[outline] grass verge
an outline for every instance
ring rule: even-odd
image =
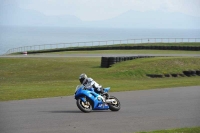
[[[200,76],[189,77],[167,78],[154,79],[146,77],[146,74],[150,74],[175,73],[180,73],[184,70],[193,69],[197,70],[198,68],[200,71],[200,58],[190,57],[163,57],[138,59],[115,64],[110,68],[100,68],[101,58],[73,58],[0,58],[0,101],[16,100],[37,98],[52,97],[70,95],[74,94],[75,87],[79,84],[78,77],[81,73],[86,73],[90,77],[94,78],[97,82],[101,84],[105,87],[110,86],[112,91],[121,91],[142,90],[151,89],[172,87],[187,86],[195,86],[200,85]]]
[[[178,129],[164,130],[155,131],[145,132],[137,132],[140,133],[200,133],[200,127],[194,127],[190,128],[182,128]]]
[[[146,51],[159,51],[159,50],[154,50],[159,48],[152,48],[149,47],[149,46],[157,47],[160,46],[168,47],[170,48],[167,48],[167,52],[172,53],[176,52],[175,51],[182,51],[177,53],[187,53],[187,52],[183,50],[191,51],[191,53],[195,53],[198,52],[197,47],[199,47],[200,46],[200,42],[192,42],[178,43],[174,42],[166,43],[156,42],[158,43],[143,43],[137,44],[137,43],[119,44],[109,45],[85,46],[81,46],[75,47],[67,46],[66,48],[62,48],[48,49],[32,51],[33,50],[28,51],[28,53],[33,53],[31,54],[40,53],[52,53],[57,52],[55,53],[66,51],[85,51],[83,50],[90,51],[95,51],[95,49],[101,49],[100,51],[104,50],[102,49],[107,49],[108,53],[110,50],[111,52],[113,51],[108,49],[116,49],[117,46],[119,50],[118,51],[124,51],[123,49],[128,46],[142,46],[143,48],[137,48],[137,50],[142,49],[149,49],[144,51],[147,53],[149,53]],[[175,48],[173,51],[174,48],[171,49],[171,47],[184,47],[185,48],[181,50],[179,48]],[[21,52],[20,52],[16,52],[18,53],[14,53],[11,55],[22,54]],[[166,47],[165,50],[161,50],[159,47],[160,50],[161,51],[166,51]],[[65,54],[71,52],[64,52]],[[131,48],[126,49],[125,51],[130,49]],[[147,45],[148,47],[148,48],[145,48]],[[187,47],[192,47],[188,49]],[[197,52],[193,52],[193,50],[195,51]],[[192,48],[193,46],[195,48]],[[135,50],[134,50],[135,52],[137,51]],[[151,53],[153,52],[149,52]]]
[[[67,54],[145,54],[143,53],[148,54],[200,54],[200,51],[189,51],[173,50],[91,50],[87,51],[67,51],[59,52],[55,52],[45,53],[48,54],[62,54],[60,55]]]

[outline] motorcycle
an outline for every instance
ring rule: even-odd
[[[88,113],[92,111],[93,110],[106,110],[110,109],[112,111],[119,111],[120,109],[120,102],[116,97],[112,96],[109,95],[108,92],[110,89],[110,87],[104,88],[104,93],[102,94],[101,95],[96,93],[93,88],[89,89],[87,89],[82,85],[78,85],[76,88],[74,96],[76,100],[77,107],[83,112]]]

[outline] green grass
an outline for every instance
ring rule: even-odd
[[[72,58],[0,58],[0,101],[15,100],[37,98],[73,95],[76,85],[79,85],[78,76],[82,73],[86,73],[90,77],[94,78],[97,82],[101,84],[105,87],[110,86],[112,91],[120,91],[141,90],[172,87],[185,86],[195,86],[200,85],[200,76],[190,77],[168,78],[153,79],[146,76],[146,74],[178,73],[180,73],[184,70],[193,69],[197,70],[198,68],[200,71],[200,58],[190,57],[168,57],[146,58],[133,60],[115,64],[110,68],[101,68],[100,66],[101,58],[77,58]]]
[[[155,131],[145,132],[137,132],[140,133],[200,133],[200,127],[194,127],[190,128],[182,128],[178,129],[164,130]]]
[[[143,53],[148,54],[200,54],[200,51],[189,51],[173,50],[90,50],[88,51],[72,51],[56,52],[51,52],[48,54],[63,54],[61,55],[66,54],[145,54]],[[49,53],[44,53],[47,54]]]
[[[134,44],[135,43],[127,44],[123,44],[109,45],[110,46],[200,46],[200,42],[191,42],[177,43],[176,42],[164,43],[156,42],[158,43],[144,43],[136,44],[138,43]]]
[[[147,74],[155,74],[174,73],[182,73],[183,70],[196,69],[200,69],[200,58],[178,57],[159,57],[155,58],[149,58],[139,59],[136,61],[128,61],[114,65],[116,66],[112,68],[110,68],[110,70],[115,69],[119,69],[124,68],[120,71],[118,71],[110,75],[115,75],[119,77],[121,76],[123,77],[124,75],[132,77],[143,77]],[[133,62],[135,63],[132,63]]]
[[[200,52],[198,51],[193,51],[175,50],[140,50],[131,50],[133,51],[128,50],[101,50],[95,51],[96,50],[91,51],[91,50],[86,51],[80,50],[74,52],[70,52],[70,50],[76,50],[82,48],[92,48],[90,47],[97,48],[108,47],[123,46],[121,47],[128,46],[191,46],[193,47],[200,46],[200,42],[193,42],[175,43],[177,42],[165,43],[158,42],[156,43],[144,43],[136,44],[132,43],[124,44],[125,43],[119,44],[110,45],[92,46],[85,46],[62,48],[53,49],[39,50],[38,50],[33,53],[57,53],[61,54],[62,53],[66,54],[75,53],[88,53],[86,52],[95,53],[106,53],[114,53],[112,52],[116,53],[116,52],[120,54],[121,53],[130,53],[133,54],[133,53],[140,54],[138,53],[144,54],[142,53],[157,54],[162,54],[164,51],[164,54],[196,54]],[[21,52],[17,52],[17,53],[10,54],[12,55],[21,54]],[[34,51],[28,51],[30,53]],[[63,51],[67,51],[68,52],[63,52]],[[59,53],[60,51],[61,53]]]

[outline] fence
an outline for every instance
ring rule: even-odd
[[[74,47],[95,46],[99,46],[108,45],[106,46],[117,44],[121,45],[132,44],[152,43],[177,43],[194,42],[200,42],[200,38],[145,38],[141,39],[134,39],[120,40],[116,40],[98,41],[81,42],[65,43],[50,44],[36,45],[30,46],[26,46],[15,48],[10,49],[4,54],[9,54],[22,52],[29,51],[34,51],[47,50],[54,49],[67,48]]]

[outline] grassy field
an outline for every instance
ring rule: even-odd
[[[72,51],[56,52],[50,52],[50,54],[63,54],[61,55],[66,54],[145,54],[143,53],[148,54],[200,54],[200,51],[190,51],[174,50],[91,50],[89,51]]]
[[[200,46],[200,42],[188,42],[178,43],[174,42],[168,43],[162,43],[158,42],[156,43],[147,43],[133,44],[117,44],[115,45],[129,46]],[[113,46],[112,44],[111,46]]]
[[[101,58],[78,58],[72,57],[74,58],[0,58],[0,101],[15,100],[36,98],[51,97],[60,96],[73,95],[75,88],[79,83],[78,78],[81,73],[86,73],[90,77],[94,78],[97,82],[105,87],[110,86],[112,91],[126,91],[135,90],[156,89],[169,87],[188,86],[193,86],[200,85],[200,76],[189,77],[167,78],[149,78],[145,75],[148,74],[179,73],[180,73],[184,70],[188,70],[191,69],[196,70],[200,70],[200,58],[190,57],[168,57],[146,58],[138,59],[115,64],[110,68],[101,68],[100,66]]]
[[[174,50],[155,50],[151,49],[145,50],[131,50],[133,51],[127,50],[121,50],[126,46],[171,46],[182,46],[186,47],[186,46],[190,47],[195,47],[200,46],[200,42],[192,42],[178,43],[174,42],[166,43],[156,42],[158,43],[139,43],[141,44],[133,43],[123,44],[105,45],[86,46],[84,45],[76,46],[74,47],[70,45],[65,48],[60,48],[40,50],[36,50],[35,52],[30,50],[28,53],[52,53],[67,54],[79,52],[77,53],[83,53],[88,52],[93,53],[94,51],[98,53],[113,53],[113,50],[88,50],[84,52],[80,51],[80,47],[81,48],[104,48],[109,47],[107,48],[118,47],[122,47],[122,49],[118,50],[114,50],[115,53],[124,53],[128,54],[129,53],[134,54],[132,53],[140,54],[138,53],[144,54],[142,53],[151,54],[162,54],[163,51],[165,55],[166,54],[196,54],[200,52],[198,51],[194,51]],[[18,53],[14,53],[11,55],[21,54],[21,52],[16,52]],[[74,51],[76,52],[68,52],[72,50]],[[76,51],[75,50],[79,49],[78,51]],[[66,51],[67,52],[62,52],[62,51]],[[129,51],[128,53],[126,52]]]
[[[182,128],[178,129],[164,130],[155,131],[145,132],[137,132],[140,133],[200,133],[200,127],[194,127],[190,128]]]

